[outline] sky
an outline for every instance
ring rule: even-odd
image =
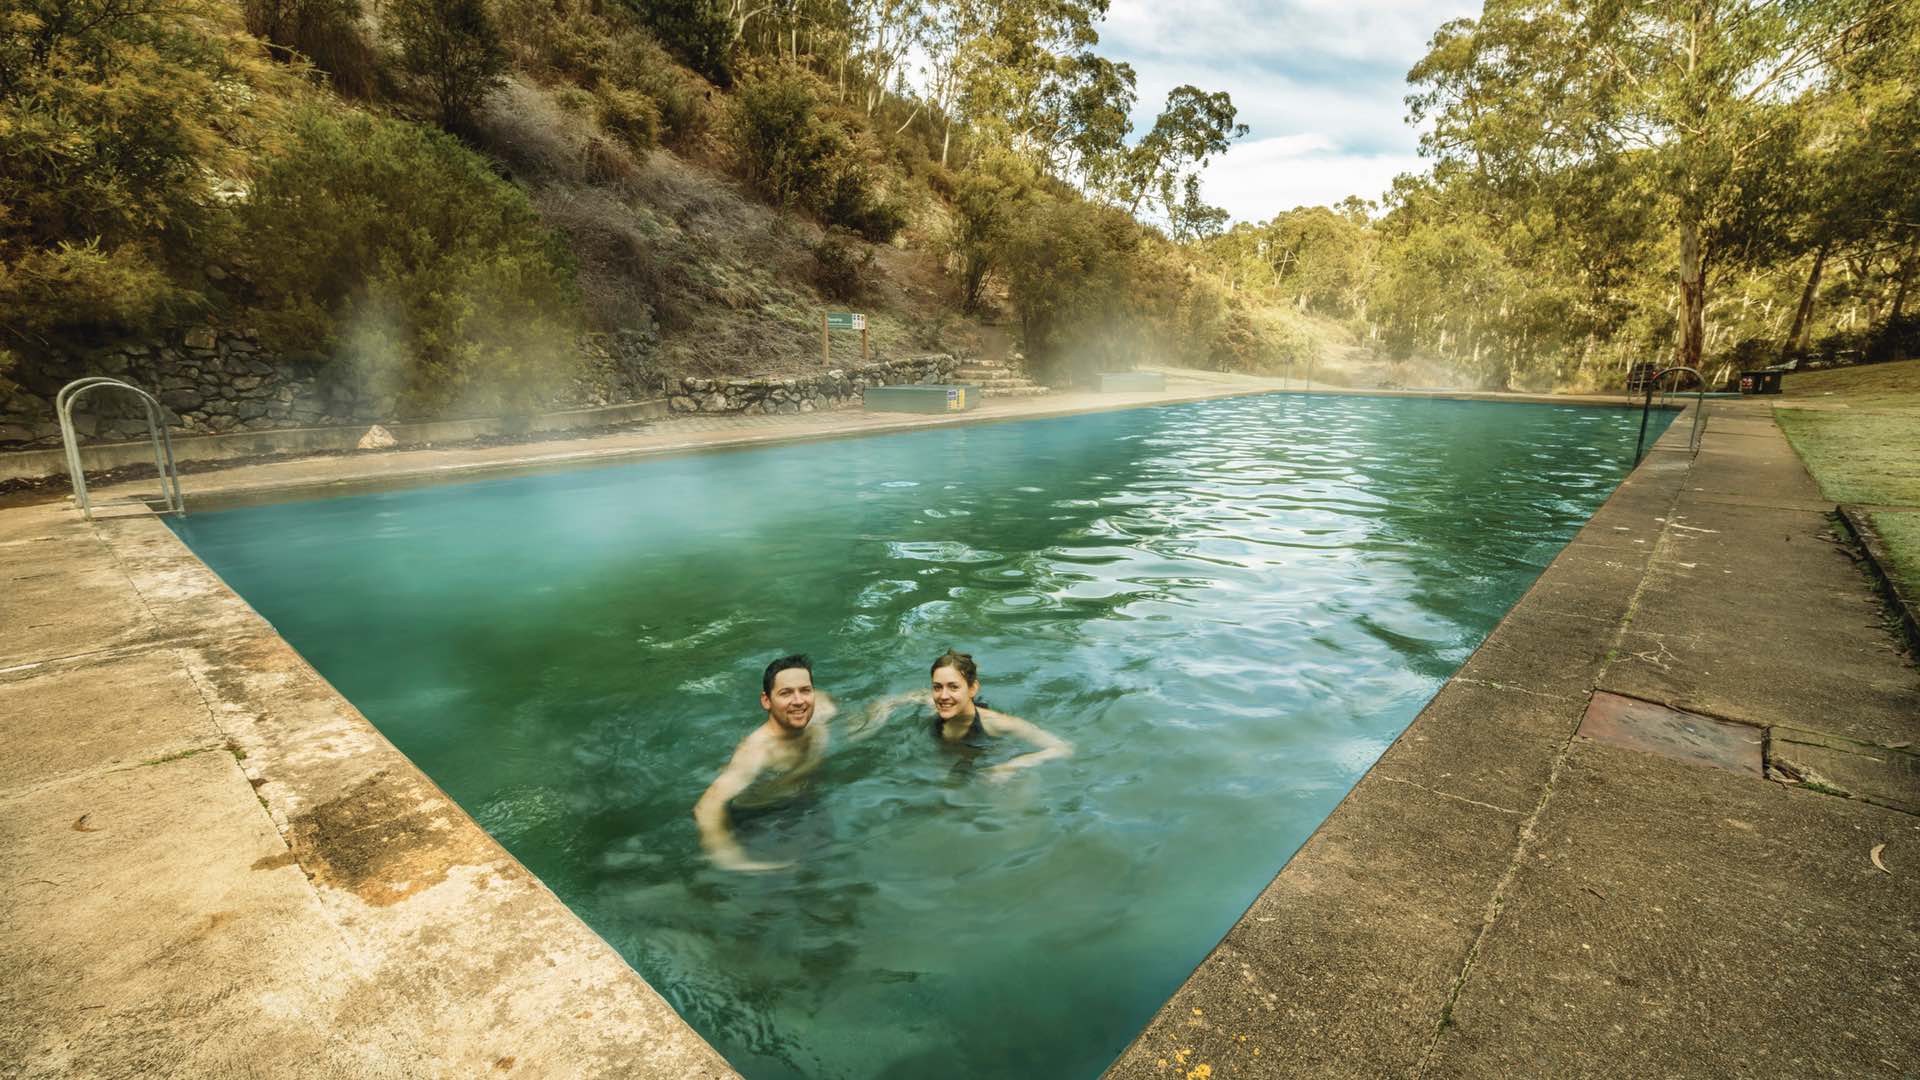
[[[1208,92],[1227,90],[1250,133],[1208,166],[1202,182],[1206,201],[1227,209],[1235,221],[1257,222],[1302,205],[1331,204],[1352,193],[1376,200],[1400,172],[1424,171],[1416,131],[1405,123],[1406,72],[1425,54],[1428,37],[1443,21],[1479,14],[1479,0],[1114,0],[1101,30],[1100,54],[1134,66],[1139,97],[1134,117],[1136,138],[1150,127],[1171,88],[1188,83]]]

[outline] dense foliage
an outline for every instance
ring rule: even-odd
[[[1383,194],[1234,225],[1203,199],[1202,170],[1246,132],[1228,95],[1179,85],[1150,125],[1134,130],[1135,72],[1098,52],[1107,0],[672,0],[609,4],[591,0],[296,0],[19,0],[0,18],[0,354],[205,319],[255,318],[283,350],[313,350],[365,369],[412,409],[527,401],[572,366],[577,256],[595,330],[651,332],[696,323],[702,296],[743,313],[763,290],[704,262],[699,199],[646,209],[647,157],[660,149],[734,173],[755,196],[815,222],[785,264],[757,267],[833,303],[872,293],[875,243],[919,246],[941,257],[960,313],[1017,319],[1027,353],[1058,378],[1151,358],[1238,370],[1276,366],[1345,338],[1357,349],[1489,386],[1600,386],[1642,359],[1685,363],[1714,375],[1783,358],[1868,359],[1914,351],[1920,323],[1909,311],[1920,249],[1920,9],[1891,0],[1625,0],[1488,0],[1480,15],[1440,26],[1408,81],[1432,168]]]
[[[263,163],[252,192],[239,209],[242,269],[257,291],[256,312],[261,328],[289,348],[311,350],[354,366],[368,385],[410,412],[434,412],[458,403],[477,410],[526,408],[566,370],[574,292],[566,252],[535,216],[522,192],[501,180],[450,136],[413,124],[311,107],[294,117],[286,144]]]

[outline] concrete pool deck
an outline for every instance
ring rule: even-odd
[[[1266,891],[1113,1070],[1116,1076],[1914,1074],[1920,1028],[1920,826],[1911,753],[1889,748],[1920,729],[1920,678],[1891,645],[1869,587],[1826,533],[1825,505],[1762,408],[1716,402],[1699,459],[1689,458],[1683,419]],[[0,801],[0,1057],[26,1074],[724,1076],[730,1070],[635,973],[414,768],[163,527],[144,512],[112,514],[91,527],[61,501],[0,508],[0,716],[8,720]],[[835,412],[796,417],[682,420],[604,439],[282,461],[187,477],[187,499],[469,478],[497,471],[926,426],[928,419]],[[1851,800],[1575,737],[1595,688],[1750,723],[1774,772],[1861,796]],[[1049,415],[1268,390],[1274,384],[1224,380],[1153,395],[1064,395],[970,413],[962,422]]]

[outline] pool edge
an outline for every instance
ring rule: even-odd
[[[1447,1018],[1462,968],[1470,963],[1483,925],[1498,909],[1500,889],[1513,870],[1509,858],[1547,798],[1588,702],[1644,589],[1656,541],[1692,470],[1688,405],[1467,659],[1291,856],[1232,926],[1102,1074],[1103,1080],[1196,1075],[1213,1075],[1229,1063],[1250,1075],[1418,1076]],[[1317,987],[1290,987],[1273,981],[1256,957],[1275,950],[1303,956]],[[1306,1038],[1275,1038],[1274,1018],[1284,1015]],[[1250,995],[1266,1015],[1244,1009]],[[1221,1013],[1230,999],[1238,1015]]]
[[[414,1048],[431,1060],[427,1075],[466,1075],[519,1068],[534,1075],[734,1078],[732,1067],[618,953],[421,771],[157,517],[139,513],[98,521],[95,528],[190,678],[287,849],[283,864],[298,866],[331,927],[342,935],[370,988],[397,995],[389,1006],[425,1014],[440,1044]]]
[[[744,430],[698,430],[698,420],[682,428],[678,420],[663,425],[660,431],[504,447],[407,448],[347,456],[304,458],[190,474],[183,480],[189,513],[217,511],[238,506],[324,498],[616,464],[661,457],[796,444],[940,428],[1056,418],[1278,393],[1317,397],[1372,397],[1606,408],[1639,408],[1641,403],[1614,396],[1463,391],[1399,391],[1284,387],[1274,380],[1248,378],[1251,382],[1212,382],[1198,388],[1183,385],[1164,392],[1123,394],[1073,393],[1044,398],[998,399],[985,408],[947,416],[866,413],[844,410],[799,416],[726,419],[753,426]],[[94,491],[96,501],[143,496],[152,481],[136,481]]]

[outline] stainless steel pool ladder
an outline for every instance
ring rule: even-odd
[[[184,515],[185,510],[164,409],[153,395],[130,383],[112,377],[94,376],[74,380],[60,390],[56,399],[56,409],[75,500],[87,519],[92,520],[92,508],[80,455],[77,433],[72,420],[72,410],[80,398],[90,391],[105,388],[128,391],[139,397],[145,406],[149,432],[161,486],[158,500],[138,499],[159,513]]]
[[[1636,444],[1635,464],[1639,463],[1644,451],[1644,440],[1653,399],[1653,387],[1662,384],[1666,376],[1681,372],[1692,373],[1698,385],[1696,391],[1696,404],[1689,440],[1690,456],[1697,456],[1702,446],[1705,411],[1705,382],[1699,371],[1689,366],[1677,365],[1657,371],[1646,383],[1646,396],[1639,438]],[[1675,392],[1662,385],[1660,404],[1665,408],[1670,394]]]

